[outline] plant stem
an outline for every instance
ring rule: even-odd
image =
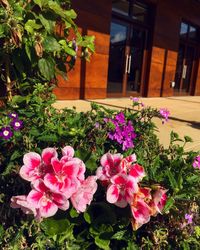
[[[6,71],[6,87],[8,99],[8,101],[11,101],[12,99],[12,85],[10,77],[9,61],[9,59],[7,56],[5,61]]]

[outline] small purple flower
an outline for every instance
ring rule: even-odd
[[[12,131],[11,131],[10,127],[3,127],[0,132],[0,136],[4,138],[5,140],[9,140],[13,135]]]
[[[133,97],[130,99],[134,102],[138,103],[139,102],[139,98],[137,97]]]
[[[126,123],[125,122],[125,117],[123,113],[124,112],[119,112],[121,113],[117,114],[115,118],[117,122],[121,123],[122,124]]]
[[[193,218],[193,214],[185,214],[185,219],[187,220],[187,224],[192,224],[193,220],[192,222]]]
[[[18,114],[15,112],[10,112],[12,113],[8,114],[8,118],[9,117],[13,119],[17,119],[18,118]]]
[[[16,131],[22,128],[23,124],[24,123],[20,120],[13,120],[11,123],[12,126],[15,131]]]
[[[200,155],[199,155],[194,159],[193,166],[195,168],[196,168],[200,169]]]
[[[161,108],[159,111],[160,115],[164,118],[167,123],[168,119],[168,118],[170,114],[169,110],[168,110],[165,108]],[[164,123],[164,122],[163,121],[163,123]]]

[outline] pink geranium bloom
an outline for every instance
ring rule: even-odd
[[[11,199],[11,205],[9,205],[13,208],[21,208],[24,213],[27,214],[34,214],[32,215],[36,216],[36,209],[32,207],[28,201],[27,200],[27,196],[25,195],[21,195],[17,196],[13,196]]]
[[[200,155],[199,155],[194,159],[193,166],[194,168],[199,169],[200,169]]]
[[[167,190],[160,187],[161,188],[157,189],[153,195],[153,200],[150,205],[151,205],[152,211],[152,215],[155,216],[159,213],[162,213],[162,211],[165,205],[167,200],[167,196],[166,194]]]
[[[144,224],[148,223],[150,221],[150,217],[152,212],[151,208],[148,204],[149,200],[151,199],[151,195],[150,193],[151,189],[147,188],[140,188],[138,192],[139,193],[134,194],[132,202],[130,205],[131,206],[131,210],[134,220],[133,218],[132,225],[134,230],[136,230]]]
[[[63,157],[64,156],[69,158],[67,159],[72,159],[74,156],[74,149],[70,146],[65,146],[62,150]]]
[[[23,161],[24,165],[21,168],[19,173],[22,178],[28,181],[30,181],[32,182],[38,179],[43,178],[46,173],[50,171],[52,171],[51,166],[51,160],[53,157],[57,157],[57,154],[56,149],[52,148],[47,148],[42,151],[42,156],[34,152],[31,152],[24,155]]]
[[[101,167],[98,168],[96,174],[99,179],[103,181],[109,181],[111,177],[122,172],[121,161],[123,157],[121,154],[113,154],[107,153],[102,156],[100,161],[101,163]]]
[[[51,162],[54,172],[55,173],[47,173],[44,177],[44,182],[46,186],[54,192],[59,193],[64,193],[66,197],[66,198],[70,198],[73,193],[77,190],[79,184],[79,180],[77,178],[79,171],[80,160],[76,158],[72,158],[71,160],[64,162],[66,161],[60,161],[56,158],[52,158]]]
[[[131,202],[132,198],[134,193],[138,192],[138,186],[136,180],[131,176],[130,175],[128,176],[124,174],[120,174],[113,176],[110,181],[112,182],[111,183],[108,188],[107,191],[107,201],[111,203],[113,203],[117,206],[122,208],[127,206],[128,202]]]
[[[53,193],[49,188],[45,186],[44,182],[40,179],[41,180],[36,180],[33,185],[33,190],[31,190],[27,197],[27,200],[31,207],[32,207],[39,210],[39,214],[40,214],[42,218],[46,218],[55,215],[58,209],[59,208],[63,210],[67,210],[69,207],[69,202],[65,196],[59,193]]]
[[[129,174],[130,175],[136,179],[137,181],[138,182],[142,180],[145,175],[146,175],[143,167],[138,164],[133,164],[135,165],[132,165],[130,169]]]
[[[137,161],[136,155],[135,154],[131,154],[133,155],[127,156],[127,157],[122,159],[121,162],[121,166],[124,172],[128,174],[130,170],[133,163]]]
[[[78,212],[84,212],[86,209],[88,204],[89,206],[93,198],[93,196],[97,189],[96,176],[89,176],[88,178],[81,183],[81,185],[76,192],[76,193],[73,194],[71,198],[71,201],[74,207],[77,211]]]

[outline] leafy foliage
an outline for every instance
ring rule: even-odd
[[[153,116],[158,116],[158,111],[152,108],[136,109],[127,109],[123,111],[126,119],[132,121],[137,136],[134,140],[135,147],[124,152],[119,144],[115,141],[110,140],[108,136],[109,124],[104,121],[105,118],[114,118],[119,111],[107,109],[93,103],[89,112],[83,113],[78,113],[73,109],[56,110],[52,105],[55,99],[51,92],[52,87],[47,84],[36,84],[33,93],[25,96],[15,96],[11,102],[6,107],[1,109],[2,117],[0,121],[1,128],[9,122],[6,117],[11,112],[15,111],[23,122],[23,127],[20,131],[16,131],[8,141],[0,137],[0,166],[1,174],[0,178],[1,186],[0,204],[1,208],[0,244],[2,249],[125,249],[199,249],[199,209],[200,171],[192,167],[193,160],[198,152],[185,152],[184,147],[190,140],[189,136],[182,139],[175,133],[171,132],[171,141],[168,148],[163,148],[154,132],[156,128],[152,120]],[[76,149],[76,156],[85,162],[87,169],[87,175],[95,174],[97,168],[100,164],[99,160],[103,154],[109,151],[113,153],[120,152],[125,156],[136,153],[138,162],[144,167],[147,174],[142,184],[153,189],[161,185],[167,189],[168,200],[162,215],[157,216],[134,232],[131,225],[131,210],[127,207],[122,209],[106,202],[104,186],[99,185],[93,201],[84,214],[79,214],[72,208],[66,212],[59,212],[52,218],[48,218],[39,224],[33,220],[31,216],[26,216],[19,211],[10,208],[10,198],[14,195],[26,193],[30,190],[29,185],[18,177],[19,170],[22,165],[22,159],[24,154],[31,151],[41,153],[41,149],[49,146],[59,148],[69,144]],[[193,215],[193,223],[188,224],[184,217],[186,213]]]

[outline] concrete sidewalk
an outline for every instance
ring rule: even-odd
[[[193,140],[193,143],[188,143],[185,150],[191,150],[200,151],[200,96],[191,96],[183,97],[153,98],[141,98],[140,100],[147,106],[158,108],[167,108],[170,112],[170,118],[168,122],[163,125],[160,119],[154,117],[154,121],[159,130],[158,135],[161,143],[166,147],[169,145],[169,136],[171,131],[177,132],[182,139],[186,135],[190,136]],[[66,107],[70,108],[75,107],[78,112],[90,110],[90,105],[91,101],[104,105],[109,108],[116,109],[131,108],[131,100],[128,98],[111,98],[107,99],[89,100],[58,101],[53,105],[59,109]]]

